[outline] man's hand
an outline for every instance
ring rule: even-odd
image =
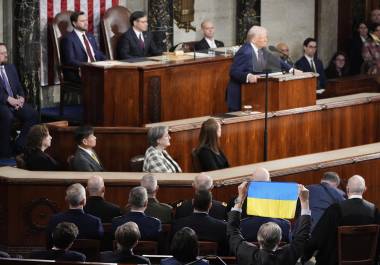
[[[243,202],[247,196],[248,188],[248,182],[246,181],[242,182],[238,187],[238,198],[242,200]]]
[[[250,74],[249,73],[247,77],[248,83],[257,83],[258,77],[257,75]]]
[[[18,105],[22,108],[23,107],[25,102],[25,98],[21,96],[17,96],[17,100],[18,99],[20,104]]]
[[[309,190],[304,187],[306,186],[299,184],[299,197],[301,204],[301,208],[307,210],[309,210]]]
[[[18,109],[21,107],[20,104],[20,103],[19,99],[14,98],[12,97],[8,97],[7,102],[13,107],[17,110]]]

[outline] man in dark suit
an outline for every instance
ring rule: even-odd
[[[308,37],[310,38],[305,39],[304,43],[303,44],[304,52],[304,56],[298,60],[295,64],[295,68],[296,68],[303,71],[304,72],[311,72],[318,73],[319,75],[318,80],[317,89],[321,89],[325,88],[326,84],[326,78],[322,61],[316,57],[317,45],[316,39]]]
[[[106,59],[105,55],[100,51],[96,42],[94,35],[87,32],[88,28],[88,20],[84,12],[74,12],[70,17],[71,22],[74,28],[74,30],[62,37],[61,42],[61,46],[62,64],[65,66],[69,66],[73,69],[63,68],[64,79],[68,81],[79,83],[81,82],[80,74],[80,70],[79,68],[82,63],[89,62],[101,61]]]
[[[157,47],[153,39],[153,35],[148,31],[148,22],[147,15],[142,11],[136,11],[131,14],[130,19],[130,23],[131,27],[124,33],[120,37],[117,44],[117,58],[120,60],[129,59],[139,57],[145,57],[161,55],[162,51]]]
[[[281,230],[279,226],[272,222],[266,223],[261,226],[258,232],[257,239],[259,246],[248,243],[242,235],[239,228],[240,224],[240,214],[242,210],[242,204],[245,200],[247,196],[248,182],[243,182],[238,188],[239,195],[235,201],[235,204],[232,210],[228,215],[227,233],[229,240],[230,251],[237,257],[238,265],[265,264],[296,264],[297,260],[303,253],[304,245],[308,240],[311,223],[308,195],[308,191],[304,186],[300,185],[300,191],[299,198],[301,202],[302,212],[301,217],[297,220],[299,224],[291,243],[279,248],[278,247],[281,240]]]
[[[149,216],[154,217],[158,219],[163,223],[171,223],[172,219],[172,206],[169,205],[164,203],[160,203],[156,197],[159,187],[157,183],[157,179],[154,175],[148,174],[149,175],[144,175],[141,180],[141,186],[145,188],[147,190],[148,198],[148,202],[147,207],[145,211],[145,214]]]
[[[74,223],[66,222],[60,222],[56,227],[52,235],[52,241],[53,245],[52,249],[32,253],[30,258],[33,259],[56,260],[57,261],[76,261],[85,262],[87,257],[84,254],[74,251],[69,250],[72,245],[74,241],[77,237],[79,232],[77,227]]]
[[[75,131],[75,139],[78,145],[77,149],[72,160],[70,164],[72,170],[77,171],[89,171],[87,172],[105,171],[100,160],[94,150],[94,148],[96,145],[96,138],[94,135],[94,131],[92,127],[86,126],[80,126]]]
[[[201,28],[203,32],[204,37],[198,42],[195,45],[195,50],[199,51],[202,50],[207,50],[211,48],[215,48],[224,47],[224,43],[222,41],[216,40],[214,38],[215,28],[213,24],[210,20],[206,20],[201,23]]]
[[[83,239],[101,239],[103,235],[103,227],[101,221],[98,217],[93,216],[84,212],[83,208],[86,203],[86,195],[85,188],[81,184],[77,183],[69,186],[66,191],[66,200],[69,206],[69,210],[65,212],[59,213],[52,216],[49,222],[46,230],[47,234],[48,242],[48,246],[52,246],[52,234],[57,225],[62,222],[69,222],[73,223],[78,227],[79,231],[78,238]]]
[[[26,143],[27,134],[29,130],[34,124],[38,123],[38,114],[29,104],[25,103],[25,94],[20,82],[15,66],[12,64],[8,64],[8,57],[6,45],[4,43],[0,43],[0,129],[0,158],[5,158],[10,157],[15,153],[21,153]],[[11,139],[12,122],[15,118],[19,119],[22,124],[21,132],[15,143],[15,152],[12,151],[11,143]]]
[[[104,199],[105,191],[104,179],[100,176],[93,176],[88,179],[86,188],[88,192],[89,196],[87,199],[86,205],[84,207],[84,211],[89,214],[99,217],[102,221],[102,223],[110,223],[113,218],[121,215],[120,207],[119,206],[109,202]]]
[[[269,52],[266,48],[268,44],[267,31],[265,28],[258,26],[254,26],[248,31],[247,38],[247,42],[239,49],[234,58],[233,63],[230,69],[230,80],[227,89],[227,102],[229,111],[239,111],[241,108],[241,84],[248,83],[255,83],[258,81],[259,75],[257,75],[270,69],[272,71],[288,71],[292,69],[289,66],[277,57]]]
[[[161,223],[159,219],[145,215],[144,210],[145,212],[148,202],[148,197],[146,189],[143,187],[139,186],[134,188],[129,192],[128,206],[130,207],[130,211],[124,215],[119,217],[115,217],[112,221],[112,231],[116,231],[117,227],[121,225],[130,221],[134,222],[138,225],[141,235],[141,240],[157,240],[161,231]]]
[[[310,205],[312,220],[312,231],[318,222],[326,209],[331,205],[335,203],[339,203],[345,200],[345,196],[344,192],[337,188],[340,183],[340,179],[338,174],[334,172],[325,172],[321,180],[320,184],[315,184],[307,186],[310,193]]]
[[[348,180],[347,191],[348,199],[339,203],[335,203],[328,208],[322,216],[312,233],[311,239],[306,246],[303,261],[307,261],[312,257],[315,250],[319,250],[316,256],[316,264],[330,265],[337,264],[337,230],[338,226],[349,226],[375,224],[379,224],[379,214],[376,206],[368,201],[364,200],[362,196],[366,189],[365,181],[360,175],[354,175]]]
[[[192,185],[195,193],[199,190],[203,189],[211,192],[213,188],[213,179],[209,176],[203,173],[201,173],[194,178]],[[180,218],[189,216],[193,213],[194,209],[193,200],[186,200],[177,204],[175,212],[175,220]],[[212,204],[211,208],[208,212],[211,217],[221,220],[226,220],[226,203],[215,200],[212,200]]]
[[[140,238],[140,232],[138,226],[135,222],[127,222],[117,228],[115,234],[115,238],[117,245],[117,249],[115,252],[111,251],[102,252],[100,257],[101,262],[114,263],[141,264],[150,264],[149,259],[138,255],[133,254],[133,248],[137,245]]]
[[[175,220],[172,227],[172,233],[173,235],[183,227],[189,227],[193,229],[196,233],[199,240],[218,242],[218,253],[222,255],[227,255],[226,234],[226,224],[224,221],[211,217],[208,213],[211,207],[212,203],[212,197],[211,192],[205,189],[196,190],[193,202],[194,210],[192,215]]]

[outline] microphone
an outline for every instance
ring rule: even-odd
[[[270,51],[279,53],[288,57],[289,57],[289,56],[280,50],[276,47],[272,45],[271,44],[268,48]]]
[[[169,51],[172,52],[174,52],[177,47],[185,43],[183,42],[179,42],[181,43],[178,43],[172,47],[171,47]]]

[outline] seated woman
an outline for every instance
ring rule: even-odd
[[[362,53],[363,58],[364,62],[364,69],[367,74],[372,75],[376,75],[380,74],[380,55],[379,57],[380,51],[380,24],[375,24],[371,26],[370,32],[370,38],[364,43]]]
[[[199,145],[196,150],[197,157],[200,163],[201,171],[207,171],[228,168],[229,164],[224,154],[220,148],[219,143],[219,139],[221,136],[221,127],[218,121],[212,118],[211,118],[203,122],[201,129],[199,139]]]
[[[173,257],[161,260],[160,265],[180,265],[189,263],[201,265],[207,265],[209,264],[207,260],[200,259],[199,261],[195,261],[197,258],[199,251],[198,239],[196,234],[194,230],[188,227],[184,227],[176,232],[172,240],[170,250],[171,248],[171,253]]]
[[[354,75],[362,73],[361,72],[361,70],[363,62],[362,51],[364,43],[369,39],[368,28],[366,23],[364,22],[359,22],[355,28],[355,32],[353,32],[353,37],[350,44],[350,74]]]
[[[325,71],[326,75],[327,78],[330,79],[339,78],[344,76],[348,76],[349,74],[348,59],[345,53],[343,52],[337,51],[339,52],[335,53],[330,62],[329,65]]]
[[[165,149],[170,146],[170,136],[168,132],[168,127],[162,126],[152,127],[148,132],[148,139],[150,146],[146,151],[144,159],[143,168],[143,172],[160,173],[177,173],[181,172],[181,169],[177,162],[171,157]]]
[[[32,127],[28,133],[26,149],[24,153],[24,159],[27,170],[44,171],[52,171],[59,170],[59,163],[44,151],[49,147],[50,147],[52,138],[49,133],[48,129],[45,125],[39,124]]]

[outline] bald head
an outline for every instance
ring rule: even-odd
[[[364,178],[358,175],[355,175],[350,178],[349,178],[347,186],[347,192],[348,196],[355,195],[361,195],[365,192],[366,188],[365,182]]]
[[[87,190],[89,194],[89,196],[99,196],[103,197],[104,195],[105,188],[104,185],[104,181],[102,177],[100,176],[95,175],[95,176],[90,177],[87,182]]]
[[[282,56],[284,55],[289,56],[289,49],[288,45],[282,42],[281,42],[276,45],[278,46],[276,46],[279,51],[281,51],[282,54],[280,55]]]
[[[270,174],[268,170],[264,168],[260,167],[256,167],[252,174],[251,180],[254,181],[271,181],[270,176]]]
[[[209,39],[213,39],[214,38],[215,28],[211,20],[204,20],[201,24],[201,28],[203,32],[204,36],[205,37]]]
[[[371,11],[371,22],[376,24],[380,24],[380,9],[375,9]]]
[[[258,26],[254,26],[252,27],[251,27],[247,34],[247,41],[249,41],[252,43],[259,49],[266,47],[267,47],[268,44],[267,31],[264,27]]]
[[[213,179],[209,176],[204,173],[202,173],[198,175],[194,178],[193,184],[193,188],[196,190],[200,190],[202,189],[207,190],[211,190],[213,187]]]

